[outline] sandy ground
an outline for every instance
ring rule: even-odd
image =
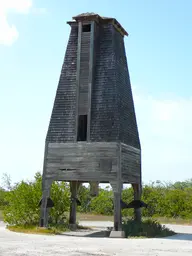
[[[192,226],[169,225],[168,226],[180,234],[170,237],[162,239],[115,239],[85,236],[87,231],[80,236],[61,235],[55,236],[35,235],[31,235],[11,232],[5,229],[5,225],[0,222],[0,256],[45,256],[61,256],[102,256],[126,256],[130,255],[133,256],[138,255],[143,256],[176,256],[180,255],[181,256],[192,255]],[[79,224],[90,226],[94,226],[98,228],[111,226],[112,222],[82,222]]]

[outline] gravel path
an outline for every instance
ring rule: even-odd
[[[177,232],[182,233],[177,235],[163,239],[121,239],[99,238],[61,235],[55,236],[35,235],[31,235],[11,232],[5,229],[5,225],[0,222],[0,256],[51,256],[65,256],[119,256],[161,256],[187,256],[192,255],[192,226],[166,225]],[[110,226],[113,224],[109,222],[82,222],[79,224],[98,227],[96,228]]]

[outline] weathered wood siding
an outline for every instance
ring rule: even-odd
[[[79,25],[75,24],[71,26],[71,31],[67,47],[63,64],[59,81],[57,89],[54,103],[49,125],[46,140],[48,142],[73,142],[76,137],[76,112],[77,90],[76,82],[77,68],[77,57],[78,35],[78,26]]]
[[[141,148],[137,124],[133,97],[129,73],[125,48],[124,39],[121,35],[117,30],[113,28],[113,49],[115,60],[115,69],[116,93],[118,100],[119,121],[120,125],[119,130],[119,140],[124,143],[139,149]]]
[[[79,102],[78,110],[78,114],[81,115],[87,115],[88,113],[88,90],[89,70],[90,62],[89,64],[90,56],[90,38],[91,32],[82,32],[81,35],[81,50],[79,54],[80,54],[80,71],[79,80],[80,78],[79,85],[79,99],[78,104]]]
[[[111,142],[120,141],[126,144],[140,149],[140,143],[137,125],[133,98],[130,81],[123,37],[116,30],[112,24],[98,25],[95,24],[94,41],[94,60],[90,61],[90,44],[91,32],[81,32],[81,46],[78,50],[78,28],[78,24],[74,24],[71,29],[71,33],[61,74],[55,100],[47,136],[47,142],[69,142],[75,141],[76,135],[76,128],[77,124],[76,115],[88,114],[88,101],[90,104],[89,108],[91,112],[90,119],[90,141],[107,142]],[[93,65],[92,80],[89,85],[90,71],[90,65]],[[88,90],[91,85],[91,98],[89,102],[88,98]],[[79,66],[79,70],[77,70],[77,59],[80,61]]]
[[[107,182],[123,178],[123,182],[136,183],[140,182],[141,162],[140,144],[133,99],[123,37],[114,27],[112,24],[98,24],[93,21],[94,29],[89,32],[82,32],[82,26],[81,22],[72,24],[70,36],[60,77],[46,140],[48,147],[45,154],[44,179],[51,178],[61,180],[71,180]],[[76,143],[78,122],[78,115],[88,115],[88,129],[87,134],[88,142],[80,142]]]
[[[110,142],[119,141],[119,126],[120,128],[119,117],[117,95],[115,76],[115,61],[113,47],[113,25],[104,25],[102,26],[98,26],[95,33],[96,38],[95,43],[96,48],[95,53],[94,81],[92,88],[91,116],[91,141],[101,141]]]
[[[45,169],[45,178],[52,178],[58,180],[77,180],[86,182],[87,181],[93,181],[108,182],[111,180],[116,180],[118,176],[118,170],[120,166],[119,162],[120,152],[120,147],[118,143],[93,143],[79,142],[77,143],[49,143],[48,145],[46,158]]]
[[[141,151],[138,149],[128,145],[121,143],[121,165],[122,181],[125,183],[140,183],[141,173]]]
[[[98,26],[95,33],[96,41],[95,59],[94,82],[92,86],[91,124],[91,141],[108,141],[106,142],[120,141],[126,144],[140,149],[140,143],[133,98],[125,50],[124,39],[120,33],[110,24],[106,24],[102,26]]]

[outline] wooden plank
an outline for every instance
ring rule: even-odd
[[[130,150],[131,152],[135,152],[141,154],[141,150],[136,148],[123,143],[121,143],[122,149],[122,150],[127,149],[125,150]]]
[[[82,22],[79,22],[78,31],[78,40],[77,57],[77,65],[76,82],[76,96],[77,94],[76,101],[76,117],[75,134],[75,141],[77,141],[78,125],[78,107],[79,103],[78,105],[79,99],[79,91],[80,75],[80,68],[81,54],[80,56],[81,49],[82,27]]]
[[[119,145],[119,143],[113,142],[93,142],[89,143],[85,142],[78,142],[76,143],[48,143],[48,147],[49,149],[52,148],[57,148],[55,149],[62,148],[77,148],[82,149],[85,145],[85,143],[87,147],[92,148],[99,147],[103,149],[103,148],[110,149],[108,148],[113,148],[118,149]]]
[[[88,91],[89,91],[88,87],[89,75],[90,55],[90,49],[89,51],[90,45],[90,38],[91,32],[81,33],[81,49],[80,56],[81,54],[80,69],[80,75],[79,80],[80,78],[79,87],[79,94],[78,111],[78,115],[88,115]]]
[[[102,180],[110,179],[112,177],[117,177],[117,173],[118,167],[117,169],[118,159],[117,152],[119,149],[119,145],[116,143],[110,144],[112,143],[105,143],[105,146],[101,143],[95,143],[97,147],[90,143],[82,143],[79,148],[77,145],[79,143],[70,143],[70,147],[65,147],[66,145],[64,142],[65,145],[50,145],[47,157],[47,171],[50,175],[50,172],[59,173],[61,168],[63,173],[68,172],[67,177],[65,178],[76,180],[73,178],[77,176],[78,180],[80,176],[83,177],[81,180],[85,179],[86,177],[92,180],[92,178],[95,180],[101,176],[101,171],[104,174],[108,173],[108,177],[103,177]],[[101,160],[110,161],[112,165],[110,169],[104,165],[101,169],[100,162]],[[96,176],[92,177],[93,173]],[[77,171],[73,170],[76,169]]]
[[[54,170],[56,171],[54,173],[53,169],[51,172],[47,172],[46,176],[47,178],[51,178],[55,180],[70,180],[87,181],[99,181],[99,182],[103,180],[106,181],[115,181],[117,178],[115,174],[113,175],[110,174],[112,173],[107,174],[100,172],[96,174],[97,173],[91,172],[93,173],[87,172],[74,173],[72,174],[68,172],[63,172]]]
[[[89,68],[89,72],[88,87],[88,115],[87,132],[87,141],[90,141],[90,137],[91,121],[91,106],[92,90],[93,76],[94,58],[94,45],[95,27],[95,23],[93,20],[91,23],[91,28],[90,43],[90,47],[89,52],[90,50]]]
[[[125,184],[128,184],[137,183],[141,180],[140,179],[139,177],[132,176],[127,177],[126,179],[124,178],[122,178],[122,182]]]

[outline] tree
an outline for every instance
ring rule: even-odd
[[[52,209],[51,207],[50,215],[51,223],[55,225],[62,224],[64,224],[65,223],[67,218],[65,213],[69,211],[70,203],[70,188],[68,183],[64,182],[55,182],[52,184],[51,191],[51,199],[52,199],[54,203],[54,207]]]
[[[41,177],[39,173],[38,172],[35,176],[35,181],[33,182],[28,182],[22,181],[16,184],[6,195],[6,200],[8,201],[8,205],[5,207],[4,212],[4,218],[5,222],[6,222],[13,225],[34,225],[38,224],[39,220],[39,210],[38,203],[41,197]]]
[[[3,210],[4,208],[8,203],[6,200],[6,195],[7,191],[4,191],[6,190],[0,187],[0,210]]]
[[[6,190],[10,191],[12,188],[12,184],[10,175],[6,173],[3,173],[2,178],[2,182],[1,180],[2,185],[2,189],[3,188]]]
[[[91,211],[97,214],[110,215],[114,214],[113,213],[113,193],[110,189],[110,191],[103,189],[100,188],[99,191],[99,195],[91,200],[90,207]]]
[[[38,225],[40,217],[40,209],[38,205],[40,200],[42,196],[42,188],[41,190],[42,182],[42,178],[40,173],[36,173],[34,181],[26,182],[27,181],[22,181],[16,184],[6,195],[6,200],[8,203],[4,210],[4,221],[12,225]],[[69,208],[69,185],[64,182],[53,182],[51,192],[51,197],[54,202],[55,207],[51,209],[50,213],[50,217],[52,221],[52,224],[58,224],[65,221],[65,213]]]

